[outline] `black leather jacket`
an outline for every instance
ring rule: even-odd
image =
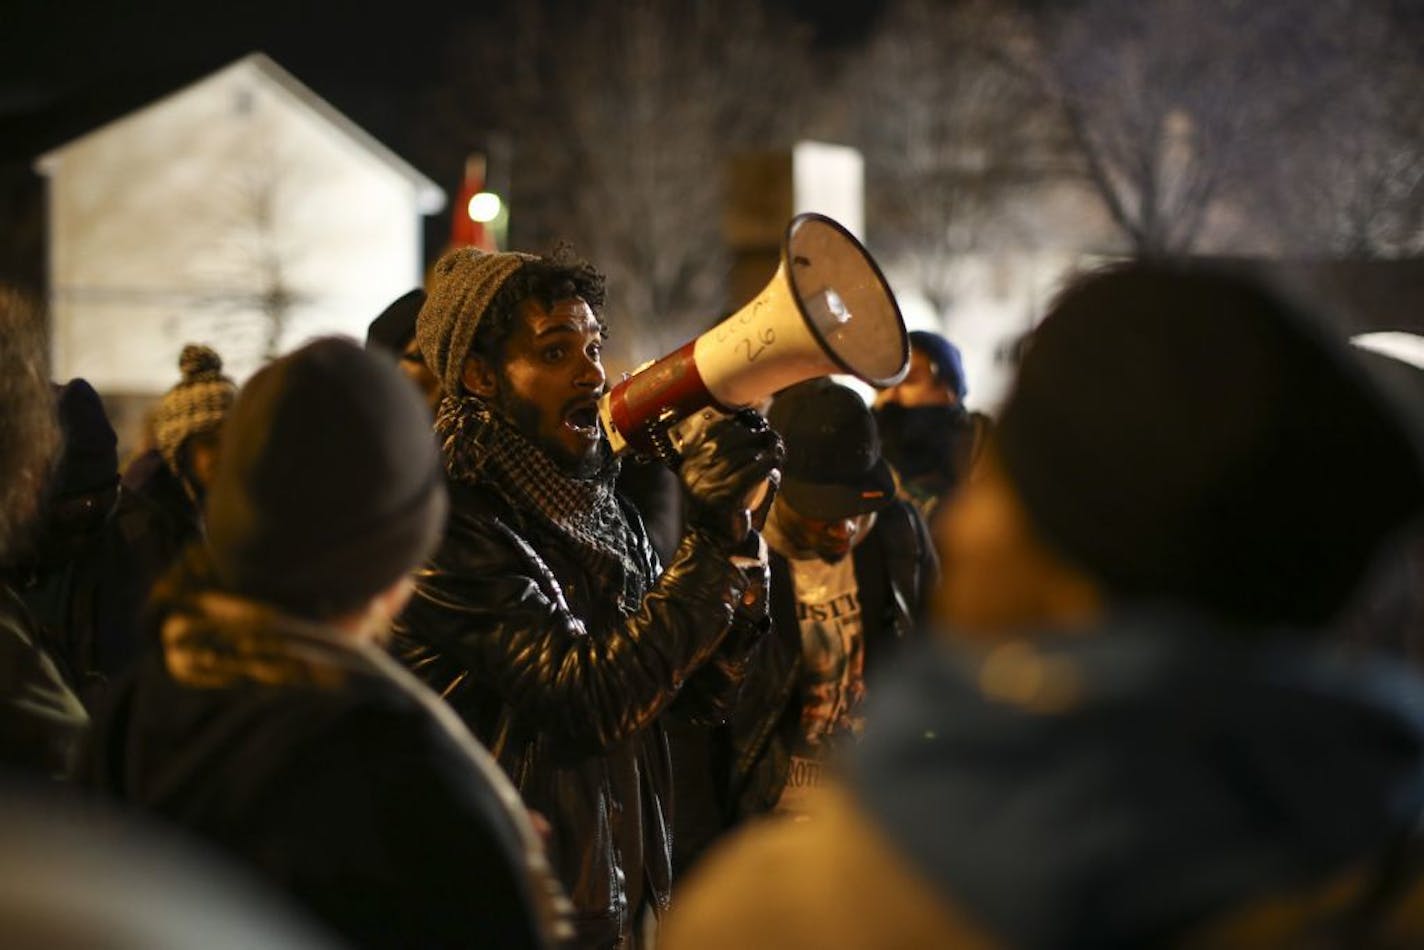
[[[670,878],[672,781],[666,739],[658,719],[682,693],[713,708],[729,708],[748,644],[722,644],[749,580],[718,542],[697,532],[688,535],[640,605],[625,616],[618,606],[622,578],[592,576],[561,537],[537,518],[521,511],[492,484],[451,484],[452,514],[443,545],[417,575],[416,593],[396,627],[396,651],[410,667],[450,702],[508,772],[529,807],[547,817],[552,827],[551,858],[575,905],[580,946],[615,946],[629,943],[639,904],[667,907]],[[635,510],[619,500],[640,541],[637,559],[651,579],[659,566]]]

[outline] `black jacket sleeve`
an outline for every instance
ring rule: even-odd
[[[437,555],[416,574],[416,594],[397,625],[397,634],[438,650],[510,708],[523,724],[567,748],[582,752],[603,750],[643,730],[673,701],[685,679],[713,655],[728,630],[734,607],[748,582],[718,541],[694,530],[683,539],[673,559],[636,611],[593,636],[571,607],[559,580],[532,546],[500,517],[456,512]]]
[[[772,623],[769,611],[769,565],[755,564],[746,569],[747,586],[744,595],[735,606],[729,631],[710,661],[689,678],[674,711],[692,723],[707,726],[723,725],[729,721],[738,703],[743,682],[751,665],[756,663],[770,634]]]

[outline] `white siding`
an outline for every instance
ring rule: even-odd
[[[50,179],[50,257],[56,378],[84,376],[103,392],[161,392],[177,380],[177,354],[188,340],[209,342],[223,354],[231,374],[240,381],[261,364],[269,325],[258,300],[279,284],[292,296],[280,351],[327,332],[363,337],[366,325],[390,300],[420,283],[421,238],[416,186],[311,110],[246,60],[67,146],[46,160]]]

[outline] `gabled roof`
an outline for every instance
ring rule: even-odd
[[[42,154],[35,162],[35,169],[43,175],[51,174],[65,151],[89,136],[123,122],[137,112],[160,106],[163,102],[183,95],[225,73],[240,71],[259,77],[288,101],[316,116],[396,174],[410,182],[416,193],[419,210],[426,215],[435,214],[445,207],[446,196],[441,188],[302,83],[265,54],[256,51],[208,75],[169,93],[133,112],[110,121]]]

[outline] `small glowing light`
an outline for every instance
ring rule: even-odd
[[[471,220],[480,223],[488,223],[494,221],[499,215],[502,209],[502,201],[497,194],[490,192],[480,192],[471,197],[467,208],[467,212]]]

